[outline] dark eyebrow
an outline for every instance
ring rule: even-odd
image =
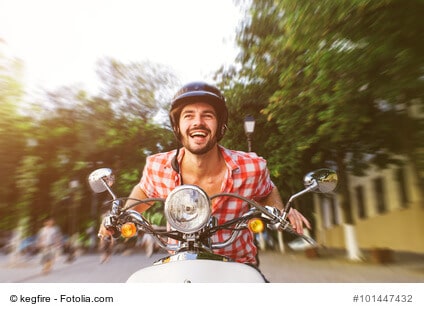
[[[216,114],[215,110],[206,110],[202,112],[203,114],[208,113],[210,113],[216,116]]]
[[[215,111],[216,110],[210,109],[208,110],[206,110],[202,111],[202,114],[213,114],[215,116],[217,115]],[[192,113],[196,111],[195,109],[186,109],[184,107],[181,113],[181,114]]]

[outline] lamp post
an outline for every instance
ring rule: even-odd
[[[252,140],[252,136],[254,132],[255,126],[255,120],[253,116],[248,115],[248,116],[245,117],[244,122],[244,127],[245,133],[247,137],[248,143],[248,152],[251,152],[252,150],[252,144],[251,146]]]
[[[69,186],[71,193],[70,213],[70,217],[69,222],[71,227],[70,228],[70,235],[72,236],[76,231],[76,221],[77,201],[77,194],[79,186],[79,181],[75,179],[69,182]]]
[[[255,120],[253,116],[249,115],[245,117],[244,122],[244,127],[245,133],[247,137],[248,143],[248,152],[252,152],[252,136],[254,132],[255,126]],[[264,235],[261,231],[258,235],[258,244],[260,249],[262,250],[266,250],[266,245]]]

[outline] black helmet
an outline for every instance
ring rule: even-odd
[[[222,130],[217,135],[218,142],[224,135],[227,127],[228,115],[225,99],[219,90],[213,86],[203,82],[193,82],[185,85],[176,93],[171,103],[170,118],[172,127],[177,138],[180,140],[180,136],[178,126],[180,113],[184,106],[198,101],[207,103],[213,106],[216,112],[218,120],[218,130]]]

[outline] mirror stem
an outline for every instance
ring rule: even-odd
[[[291,196],[287,203],[286,204],[281,216],[283,220],[284,219],[285,219],[290,209],[292,203],[294,199],[304,194],[312,191],[315,190],[318,185],[318,181],[314,180],[313,181],[310,186],[309,186],[305,189]]]
[[[113,199],[114,200],[118,199],[117,198],[113,192],[112,190],[107,183],[103,177],[101,180],[103,184],[108,191],[111,195]]]

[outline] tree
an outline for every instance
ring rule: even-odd
[[[0,50],[0,154],[0,171],[2,179],[0,186],[0,214],[2,217],[0,220],[0,229],[9,229],[16,226],[19,213],[12,209],[16,200],[16,182],[15,177],[26,148],[27,140],[28,120],[20,115],[18,109],[18,103],[23,99],[23,91],[20,79],[22,65],[18,60],[7,58]],[[2,48],[1,41],[0,42],[0,48]]]
[[[157,125],[151,120],[144,119],[127,114],[113,108],[113,103],[99,96],[91,97],[81,90],[72,88],[60,88],[46,93],[46,99],[42,105],[50,109],[33,121],[34,125],[32,133],[34,144],[29,154],[37,157],[39,170],[36,176],[38,189],[37,195],[32,197],[32,206],[28,213],[35,218],[31,219],[36,224],[36,217],[41,216],[47,212],[59,214],[58,221],[67,232],[74,231],[75,224],[81,229],[93,219],[98,212],[97,205],[102,203],[108,195],[100,195],[100,201],[96,201],[86,183],[89,173],[97,167],[109,167],[113,169],[118,182],[114,189],[119,194],[128,194],[133,186],[139,180],[145,157],[151,153],[157,152],[172,145],[172,133],[161,125]],[[71,180],[79,183],[74,188],[70,187]],[[75,208],[75,212],[68,208]],[[70,223],[71,218],[74,222]]]
[[[244,95],[257,95],[250,102],[260,103],[257,108],[271,121],[275,122],[278,128],[277,136],[268,136],[267,146],[273,147],[274,155],[280,155],[273,162],[273,166],[284,167],[285,173],[296,174],[291,169],[301,168],[307,158],[310,164],[322,164],[325,159],[338,162],[340,169],[346,161],[347,170],[360,174],[368,165],[363,157],[373,153],[375,163],[383,166],[390,160],[393,153],[408,153],[419,141],[416,136],[417,124],[402,108],[408,107],[413,100],[422,97],[422,83],[423,45],[420,36],[423,27],[419,17],[424,5],[416,1],[385,1],[376,3],[371,1],[323,1],[319,3],[284,1],[253,1],[248,21],[238,36],[242,51],[239,58],[241,68],[231,82],[231,86],[243,85]],[[400,123],[405,127],[393,134],[393,126]],[[350,210],[346,210],[346,220],[351,221]],[[260,97],[254,91],[260,90],[265,96]],[[408,14],[403,12],[415,12],[418,14]]]
[[[264,112],[269,116],[277,114],[277,123],[289,132],[294,132],[302,122],[306,140],[301,140],[300,147],[313,148],[317,143],[320,149],[311,156],[313,161],[320,162],[326,159],[336,161],[343,183],[341,190],[344,200],[342,204],[347,224],[353,222],[351,214],[346,172],[347,170],[360,175],[371,163],[383,167],[393,160],[393,154],[411,154],[414,146],[420,144],[420,140],[416,136],[418,128],[416,121],[408,115],[406,108],[411,105],[413,100],[423,96],[423,81],[419,79],[423,73],[423,58],[424,46],[421,39],[423,27],[419,17],[424,11],[424,4],[416,1],[385,1],[377,3],[371,1],[343,2],[322,1],[318,8],[307,2],[295,3],[283,0],[282,4],[288,21],[284,28],[293,30],[286,33],[288,45],[303,52],[293,68],[284,71],[280,77],[280,85],[284,87],[275,92]],[[287,106],[299,111],[294,119],[288,119],[284,117]],[[300,81],[300,88],[292,88]],[[320,25],[322,33],[316,31]],[[407,10],[415,14],[406,14]],[[369,155],[373,156],[370,163]],[[399,130],[398,125],[404,126]]]
[[[134,117],[147,121],[153,118],[169,104],[170,94],[176,84],[176,77],[169,68],[148,62],[132,63],[126,64],[110,58],[99,60],[97,72],[99,77],[103,83],[102,90],[105,99],[111,102],[113,109],[121,114]]]
[[[408,112],[413,102],[423,105],[424,42],[422,36],[424,29],[421,18],[424,12],[424,2],[411,0],[403,1],[390,0],[382,1],[322,1],[318,3],[306,1],[257,1],[253,0],[247,21],[238,36],[242,51],[239,57],[240,67],[235,73],[221,74],[227,87],[244,86],[237,90],[244,95],[256,96],[258,106],[254,108],[264,114],[269,123],[276,126],[270,133],[269,128],[259,128],[264,146],[273,152],[269,160],[273,174],[284,173],[286,182],[293,182],[289,177],[299,177],[300,173],[321,165],[337,167],[341,180],[340,190],[345,223],[353,223],[347,177],[347,171],[360,175],[371,163],[383,167],[398,160],[393,156],[400,154],[414,156],[417,147],[422,146],[422,127]],[[244,111],[239,104],[234,107],[239,114]],[[263,97],[258,96],[258,90],[263,90]]]

